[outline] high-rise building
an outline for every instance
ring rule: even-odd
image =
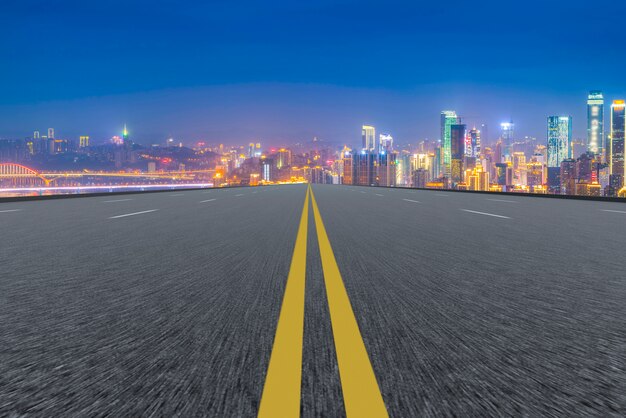
[[[280,148],[277,154],[277,164],[276,164],[278,169],[281,169],[292,166],[292,155],[291,150],[283,148]]]
[[[40,139],[40,132],[38,131],[34,131],[33,135],[33,139]]]
[[[450,126],[451,140],[451,172],[450,177],[453,185],[463,181],[463,170],[464,172],[463,162],[465,155],[466,124],[454,124]]]
[[[587,150],[594,154],[603,154],[604,144],[604,99],[602,91],[591,91],[588,96],[587,105]]]
[[[561,169],[561,163],[565,160],[571,158],[572,117],[568,116],[549,116],[547,120],[547,156],[548,178],[548,187],[551,193],[558,194],[561,192],[561,183],[560,179]]]
[[[571,149],[572,127],[572,118],[569,116],[548,116],[547,139],[548,167],[560,167],[560,163],[564,160],[572,157]]]
[[[574,195],[576,192],[575,188],[576,186],[576,160],[569,158],[561,162],[560,172],[560,176],[561,194],[570,195]]]
[[[459,123],[459,119],[457,116],[455,111],[442,111],[440,117],[441,140],[443,153],[443,175],[450,178],[451,170],[451,126]]]
[[[123,132],[122,134],[122,138],[124,145],[131,145],[129,141],[129,136],[126,124],[124,124]]]
[[[527,186],[527,170],[526,157],[523,152],[513,152],[512,155],[513,182],[513,185],[520,186]]]
[[[389,134],[387,134],[381,133],[379,139],[378,153],[387,152],[391,152],[393,149],[393,137]]]
[[[514,139],[515,125],[511,120],[510,122],[504,122],[500,124],[501,130],[500,138],[502,142],[502,146],[503,154],[505,160],[510,160]]]
[[[413,187],[418,188],[426,188],[426,185],[429,181],[429,171],[423,168],[419,168],[419,169],[413,171]]]
[[[55,135],[54,128],[48,128],[48,139],[54,139],[55,137]]]
[[[88,136],[80,136],[79,139],[79,147],[82,148],[89,147],[89,141],[90,137]]]
[[[626,126],[626,119],[625,117],[626,105],[624,100],[614,100],[611,106],[611,127],[609,155],[608,157],[610,177],[609,181],[610,195],[615,197],[624,184],[625,169],[624,158],[624,145]]]
[[[376,146],[376,138],[375,127],[366,125],[362,125],[362,149],[367,150],[365,151],[375,150]]]
[[[481,150],[481,131],[475,127],[469,131],[469,142],[470,148],[468,151],[466,148],[466,155],[477,158],[479,157]]]

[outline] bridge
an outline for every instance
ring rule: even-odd
[[[137,171],[128,172],[124,171],[111,172],[86,170],[74,172],[41,172],[23,165],[15,163],[0,163],[0,180],[9,180],[15,185],[37,185],[42,184],[49,187],[53,182],[60,179],[83,178],[87,177],[91,178],[95,177],[106,178],[134,178],[157,179],[180,180],[191,180],[195,179],[199,176],[204,176],[211,177],[215,175],[215,169],[205,170],[171,171],[145,172]]]

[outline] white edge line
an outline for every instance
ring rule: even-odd
[[[622,213],[626,214],[626,211],[610,210],[601,210],[605,212],[618,213]]]
[[[103,203],[110,203],[119,202],[130,201],[134,199],[119,199],[117,200],[109,200],[101,202]]]
[[[0,210],[0,213],[4,213],[15,212],[21,211],[21,209],[10,209],[8,210]]]
[[[213,198],[215,199],[210,199],[201,201],[198,203],[204,203],[214,201],[217,199]]]
[[[115,219],[120,218],[137,215],[142,214],[154,212],[159,210],[157,209],[152,209],[154,210],[149,210],[138,212],[127,214],[119,215],[108,218],[111,219]]]
[[[407,199],[403,199],[404,201],[416,203],[422,203],[420,202],[415,200]]]
[[[485,199],[489,201],[500,202],[515,203],[519,203],[516,201],[507,200],[497,199]]]
[[[495,217],[507,219],[510,219],[510,217],[499,215],[482,212],[464,209],[460,209],[463,211],[471,213],[478,214]]]
[[[381,196],[385,196],[384,195],[380,194],[375,194],[375,195],[383,197]]]

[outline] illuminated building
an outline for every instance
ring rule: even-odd
[[[549,116],[547,119],[547,156],[548,178],[548,187],[551,193],[558,194],[561,190],[560,180],[561,162],[572,157],[571,156],[572,118],[569,116]]]
[[[513,182],[513,185],[519,186],[521,185],[525,186],[527,181],[527,170],[526,157],[523,152],[513,152],[512,155]]]
[[[561,161],[560,174],[560,180],[561,194],[570,195],[575,194],[576,176],[576,160],[569,158]]]
[[[40,132],[38,131],[34,131],[33,135],[33,139],[40,139]]]
[[[451,147],[451,173],[450,178],[453,184],[459,183],[463,181],[463,170],[464,172],[463,160],[465,156],[466,125],[462,124],[452,124],[450,128],[451,137],[450,141]]]
[[[451,126],[459,123],[459,119],[457,116],[455,111],[442,111],[440,117],[441,127],[441,138],[443,153],[443,163],[442,161],[443,170],[442,174],[447,177],[450,177],[451,171]]]
[[[376,178],[375,184],[379,186],[386,186],[388,187],[396,185],[396,168],[397,154],[393,152],[383,152],[376,155],[376,160],[375,164],[376,168]]]
[[[481,150],[481,131],[475,127],[470,130],[468,136],[469,140],[468,141],[469,149],[466,148],[466,155],[477,158],[480,154]]]
[[[379,153],[384,152],[391,152],[393,149],[393,138],[391,135],[382,133],[384,134],[380,134],[379,139],[379,146],[378,151]]]
[[[626,127],[625,113],[626,107],[624,100],[615,100],[611,106],[611,124],[610,147],[608,162],[610,175],[609,184],[609,196],[615,196],[620,189],[624,186],[625,165],[624,164],[624,143]]]
[[[376,143],[376,138],[375,127],[366,125],[362,125],[362,149],[367,151],[371,151],[375,149]]]
[[[275,172],[274,159],[262,158],[260,163],[261,165],[261,176],[263,181],[267,182],[271,182],[275,180]]]
[[[410,186],[410,178],[412,170],[412,155],[406,150],[401,152],[398,156],[396,163],[396,185],[401,186]]]
[[[84,148],[89,146],[89,136],[80,136],[79,139],[79,146],[80,148]]]
[[[248,156],[249,158],[253,158],[255,155],[255,145],[254,143],[250,143],[248,149]]]
[[[54,139],[55,137],[55,135],[54,128],[48,128],[48,134],[47,138],[50,139]]]
[[[124,124],[124,126],[122,134],[122,143],[127,146],[131,146],[132,144],[129,138],[128,130],[127,129],[126,124]]]
[[[352,153],[346,151],[343,155],[342,162],[343,160],[343,184],[347,184],[350,185],[355,184],[353,174],[354,176],[354,162]]]
[[[468,170],[467,181],[467,189],[475,191],[489,191],[490,186],[489,175],[487,171],[483,170],[483,166],[477,165],[473,170]]]
[[[505,159],[505,160],[509,160],[511,155],[511,148],[514,141],[514,131],[515,125],[511,120],[510,122],[504,122],[500,124],[501,130],[501,134],[500,138],[502,143],[502,153]]]
[[[533,192],[535,188],[543,186],[544,182],[544,167],[542,162],[536,161],[537,160],[526,163],[526,185],[530,187]]]
[[[357,152],[353,153],[353,184],[370,186],[375,184],[376,180],[376,173],[377,163],[376,158],[377,154],[373,152],[368,152],[364,150],[359,153]]]
[[[280,148],[277,154],[277,167],[278,169],[282,169],[288,167],[292,165],[292,155],[291,150],[283,148]]]
[[[591,91],[588,96],[587,105],[587,150],[595,155],[603,154],[604,146],[604,99],[602,91]]]

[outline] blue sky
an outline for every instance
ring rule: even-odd
[[[261,1],[153,1],[3,0],[0,6],[0,78],[0,137],[21,137],[33,130],[54,126],[61,135],[72,136],[87,133],[96,138],[108,138],[126,121],[137,140],[150,143],[171,135],[188,141],[199,139],[228,143],[262,140],[275,145],[308,139],[314,135],[339,143],[359,140],[361,123],[370,123],[406,142],[438,136],[438,111],[451,108],[468,117],[468,123],[486,121],[493,136],[498,122],[513,117],[521,134],[543,137],[547,114],[573,114],[575,135],[584,136],[585,96],[588,89],[603,89],[608,99],[625,97],[626,39],[623,22],[626,11],[625,2],[589,1],[464,2],[342,1],[291,2]]]

